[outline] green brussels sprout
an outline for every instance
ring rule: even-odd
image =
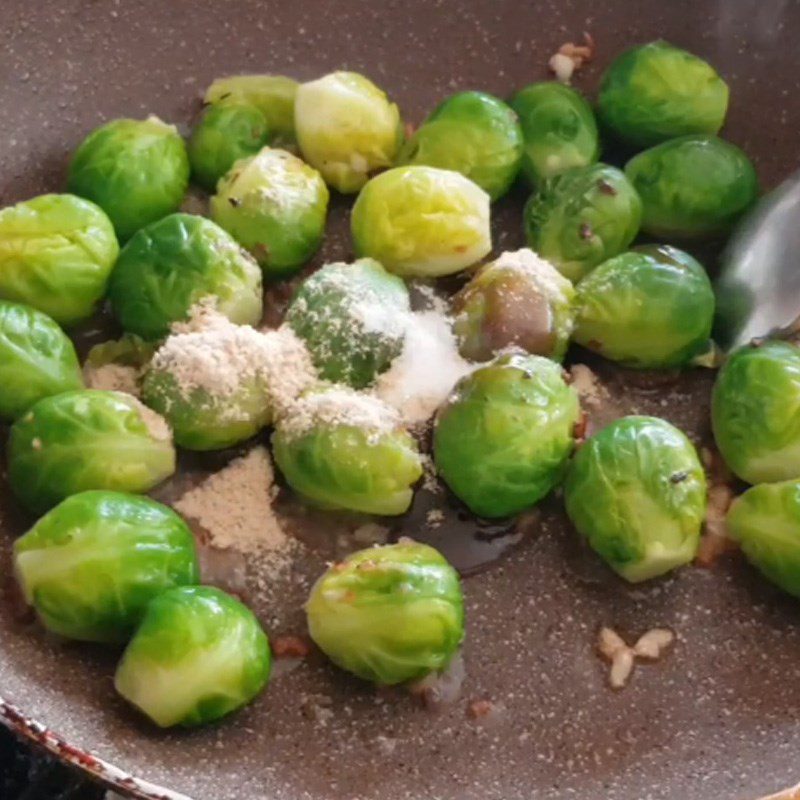
[[[70,325],[89,318],[105,292],[107,280],[120,249],[111,222],[100,208],[87,200],[68,194],[47,194],[0,210],[0,298],[27,304],[49,315],[61,325]]]
[[[170,424],[177,444],[189,450],[212,450],[226,448],[252,437],[272,420],[272,413],[265,378],[260,368],[262,360],[269,360],[269,334],[262,334],[250,327],[227,324],[172,334],[159,349],[149,364],[142,385],[142,397],[145,403],[164,417]]]
[[[262,277],[258,266],[227,232],[207,218],[176,212],[138,231],[122,249],[109,284],[109,296],[114,314],[124,329],[147,340],[161,339],[168,334],[172,323],[185,320],[191,308],[206,297],[216,298],[216,309],[234,322],[242,324],[256,324],[262,316]]]
[[[244,706],[257,696],[268,682],[271,663],[270,647],[267,638],[254,614],[238,600],[216,588],[200,586],[184,586],[167,590],[150,603],[139,628],[125,650],[115,675],[115,687],[118,693],[160,727],[180,726],[191,727],[215,721]]]
[[[424,165],[457,171],[466,176],[487,192],[493,201],[507,193],[519,170],[522,151],[522,134],[516,114],[507,104],[492,95],[475,91],[466,91],[453,95],[438,106],[400,150],[397,163],[401,165],[411,164]]]
[[[370,548],[353,553],[341,562],[330,567],[315,583],[306,605],[309,632],[313,640],[336,665],[364,679],[382,685],[393,685],[421,678],[428,674],[445,669],[464,638],[464,613],[462,593],[458,574],[438,551],[429,546],[402,539],[398,544]]]
[[[193,175],[199,184],[210,191],[214,190],[218,181],[233,165],[235,161],[255,154],[270,142],[270,133],[264,114],[254,105],[229,102],[207,107],[192,134],[187,148]]]
[[[566,277],[576,283],[599,264],[626,249],[638,233],[641,220],[641,201],[632,185],[620,170],[604,164],[597,164],[584,167],[576,167],[542,183],[539,191],[533,194],[524,209],[524,223],[528,244],[536,252],[551,263]]]
[[[64,392],[84,388],[80,365],[72,342],[52,319],[43,313],[24,305],[0,301],[0,419],[11,421],[19,416],[40,399]]]
[[[639,247],[610,259],[594,269],[577,287],[574,341],[612,360],[634,368],[654,369],[684,366],[709,348],[715,301],[713,290],[705,269],[689,254],[667,245],[648,245]]]
[[[534,505],[559,483],[574,445],[574,428],[581,415],[577,393],[564,381],[560,365],[550,360],[535,355],[509,354],[499,358],[462,379],[437,414],[434,431],[434,457],[437,471],[451,489],[475,514],[485,517],[502,517],[514,514]]]
[[[475,264],[491,251],[490,212],[490,197],[473,182],[456,172],[423,166],[406,166],[388,170],[369,181],[357,198],[351,214],[351,229],[357,255],[375,258],[389,271],[404,277],[434,277],[452,274]]]
[[[740,478],[749,483],[774,482],[800,477],[800,348],[788,343],[775,341],[745,346],[732,353],[718,374],[712,395],[712,425],[717,446],[730,469]]]
[[[99,368],[111,364],[133,367],[140,369],[148,365],[157,349],[157,343],[146,341],[134,334],[123,334],[119,339],[102,342],[91,347],[87,354],[84,366],[90,368]]]
[[[27,508],[39,512],[46,511],[68,496],[90,489],[101,489],[115,491],[146,492],[172,474],[175,468],[175,454],[169,429],[163,420],[129,395],[113,391],[81,390],[68,392],[42,399],[12,425],[7,449],[9,482],[14,493]]]
[[[751,487],[732,503],[727,515],[726,525],[729,535],[738,542],[748,561],[756,567],[768,580],[793,596],[800,598],[800,482],[793,480]]]
[[[410,307],[409,293],[402,279],[387,273],[376,260],[365,258],[351,264],[341,263],[327,264],[304,281],[297,291],[286,313],[285,321],[307,345],[320,377],[331,382],[346,383],[357,389],[370,385],[378,375],[388,369],[392,361],[402,351]]]
[[[715,70],[705,61],[664,41],[655,41],[628,50],[614,60],[602,77],[598,101],[598,112],[602,123],[620,140],[634,147],[647,147],[686,134],[716,134],[723,125],[728,105],[728,87]]]
[[[210,200],[211,217],[256,258],[268,279],[288,277],[313,256],[321,244],[324,233],[329,196],[328,190],[320,174],[287,151],[265,147],[256,155],[236,162],[231,170],[218,182],[217,193]]]
[[[259,109],[265,118],[272,138],[272,144],[276,146],[289,145],[295,142],[294,119],[295,98],[299,84],[294,79],[277,75],[240,75],[215,79],[207,89],[204,99],[207,104],[222,104],[242,102],[252,105]]]
[[[571,168],[588,166],[598,160],[600,148],[596,121],[590,105],[579,92],[558,82],[547,81],[532,84],[519,91],[511,101],[511,106],[519,117],[523,138],[522,170],[529,182],[534,186]]]
[[[171,509],[148,498],[109,491],[86,491],[68,497],[44,516],[23,536],[14,543],[14,568],[23,592],[46,628],[69,639],[104,642],[125,642],[140,621],[149,602],[164,591],[175,586],[195,584],[200,579],[194,538],[187,524]]]
[[[513,346],[530,353],[561,360],[565,354],[573,327],[574,313],[572,307],[574,292],[572,284],[551,265],[527,248],[514,252],[505,252],[496,260],[482,267],[462,290],[454,296],[451,306],[454,319],[453,330],[459,340],[459,349],[463,357],[472,361],[488,361],[500,351]]]
[[[297,140],[304,159],[318,170],[329,185],[341,193],[356,193],[367,181],[371,173],[393,164],[402,140],[402,127],[399,110],[375,84],[357,73],[339,71],[327,75],[317,80],[300,85],[297,91],[294,117]]]
[[[319,507],[357,511],[371,514],[398,515],[408,510],[413,496],[413,485],[422,477],[422,463],[415,441],[401,426],[397,412],[376,398],[339,385],[307,391],[277,422],[272,438],[274,458],[288,484],[298,493]]]
[[[714,236],[726,233],[743,213],[756,201],[759,191],[757,175],[751,162],[739,148],[718,138],[702,136],[688,136],[669,141],[638,154],[626,164],[625,173],[638,193],[642,204],[642,229],[653,236],[689,239]]]
[[[94,130],[75,151],[69,167],[68,191],[93,201],[108,214],[120,239],[126,240],[141,228],[179,209],[188,185],[190,168],[185,145],[176,128],[153,116],[144,121],[129,119],[114,120]]]
[[[588,440],[577,452],[568,472],[565,488],[566,511],[571,521],[590,545],[617,573],[630,582],[638,582],[654,578],[691,561],[695,556],[705,515],[706,499],[705,475],[694,446],[682,432],[664,420],[652,417],[630,416],[615,421]]]

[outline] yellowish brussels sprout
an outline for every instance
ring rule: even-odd
[[[229,172],[218,183],[217,192],[210,200],[211,217],[256,258],[267,278],[281,278],[292,274],[314,254],[321,244],[324,232],[329,196],[328,189],[318,172],[287,151],[266,147],[254,156],[237,161]]]
[[[301,85],[297,91],[295,106],[295,126],[297,138],[303,157],[320,172],[328,184],[341,193],[355,193],[366,183],[372,173],[390,166],[394,161],[402,140],[401,118],[397,106],[389,101],[385,93],[365,77],[354,72],[334,72],[314,81]]]
[[[89,318],[105,292],[107,281],[120,249],[110,220],[97,205],[74,195],[66,194],[46,194],[0,210],[0,298],[26,304],[46,313],[61,325],[70,325]]]
[[[480,187],[457,172],[424,166],[405,166],[389,170],[370,180],[360,193],[353,208],[351,219],[352,234],[358,255],[376,259],[389,271],[404,277],[433,277],[452,274],[475,264],[491,251],[490,198]]]
[[[204,99],[207,104],[221,105],[230,103],[245,103],[258,108],[266,120],[271,139],[271,144],[278,146],[290,145],[295,141],[294,120],[294,112],[295,98],[299,84],[294,79],[278,75],[251,74],[219,78],[213,81],[206,91]]]

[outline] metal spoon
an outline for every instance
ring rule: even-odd
[[[726,352],[757,338],[783,336],[796,332],[800,318],[800,171],[763,198],[738,226],[722,256],[720,272],[715,282],[717,309],[714,337],[720,348]]]

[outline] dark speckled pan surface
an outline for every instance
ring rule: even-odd
[[[301,665],[280,664],[268,691],[245,711],[216,727],[193,732],[158,733],[133,716],[113,695],[114,653],[60,644],[15,620],[6,603],[0,611],[0,696],[21,711],[0,702],[0,718],[75,762],[144,797],[173,796],[157,786],[200,800],[568,800],[748,800],[800,782],[800,608],[765,585],[733,554],[708,571],[694,567],[640,587],[623,585],[577,543],[554,501],[513,551],[465,581],[468,614],[467,675],[460,700],[436,712],[425,710],[403,695],[380,696],[313,657]],[[216,75],[275,70],[306,80],[338,67],[362,71],[386,89],[413,123],[453,90],[478,88],[504,96],[525,83],[546,77],[546,61],[560,44],[589,30],[597,42],[597,60],[577,77],[576,85],[592,94],[600,71],[624,46],[662,37],[710,59],[730,83],[732,103],[725,134],[754,157],[766,188],[800,164],[800,3],[795,0],[463,0],[372,0],[294,0],[290,2],[156,0],[32,2],[5,0],[0,6],[0,200],[4,204],[62,186],[67,155],[90,129],[111,117],[156,114],[185,128],[197,112],[200,92]],[[607,367],[597,368],[622,410],[665,415],[699,442],[708,437],[707,402],[712,375],[700,372],[654,387]],[[249,596],[270,634],[303,632],[301,605],[309,583],[338,545],[336,531],[318,530],[317,545],[302,551],[292,574],[274,582],[249,565]],[[631,638],[656,625],[674,628],[679,642],[662,663],[638,668],[629,687],[618,694],[607,689],[605,668],[592,651],[596,632],[605,623]],[[496,208],[495,243],[499,250],[520,246],[521,192]],[[8,575],[10,542],[28,523],[4,492],[0,498],[0,579]],[[348,203],[335,201],[322,261],[351,256],[346,230]],[[166,496],[225,460],[192,461],[160,496]],[[487,722],[469,719],[467,705],[487,697],[499,710]],[[404,523],[407,535],[420,534],[413,516]],[[115,772],[85,755],[86,750],[120,769]]]

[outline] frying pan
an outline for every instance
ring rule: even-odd
[[[466,677],[457,700],[429,710],[402,694],[383,695],[339,673],[314,654],[302,663],[280,662],[267,692],[247,709],[218,726],[191,732],[157,732],[125,708],[112,691],[115,652],[53,641],[17,617],[7,594],[0,617],[0,717],[11,727],[135,797],[207,800],[374,800],[380,797],[453,800],[562,800],[573,797],[613,800],[743,800],[769,794],[800,780],[800,616],[796,603],[778,595],[733,554],[708,569],[692,567],[640,587],[626,586],[580,546],[554,499],[521,531],[478,527],[453,512],[439,533],[423,530],[424,506],[397,524],[408,534],[431,541],[474,574],[465,580],[467,608]],[[755,158],[765,188],[774,185],[800,161],[800,4],[795,0],[533,0],[230,1],[66,0],[56,3],[4,0],[0,55],[0,196],[3,204],[62,187],[66,157],[88,130],[113,117],[151,114],[186,126],[197,112],[199,93],[216,75],[276,70],[305,80],[340,67],[362,71],[388,90],[410,120],[418,122],[440,99],[458,89],[478,88],[501,95],[546,75],[546,61],[559,45],[589,30],[597,42],[596,61],[578,75],[576,85],[592,93],[601,69],[625,46],[662,37],[708,58],[730,82],[732,103],[725,134]],[[707,440],[710,374],[700,370],[681,377],[635,376],[599,363],[594,365],[621,411],[657,414],[677,423],[699,443]],[[254,571],[248,567],[249,598],[271,635],[303,632],[302,605],[309,583],[339,546],[352,520],[311,518],[302,526],[307,545],[288,579],[256,589]],[[592,646],[600,625],[611,625],[629,639],[654,626],[670,626],[679,636],[672,653],[655,665],[638,667],[628,688],[614,694]],[[520,192],[496,206],[495,243],[499,250],[520,247]],[[9,576],[9,544],[30,522],[4,493],[0,499],[0,576]],[[320,261],[352,257],[346,227],[349,203],[337,200]],[[181,476],[158,495],[167,498],[231,457],[227,453],[183,462]],[[495,712],[475,721],[466,711],[472,699],[491,699]],[[97,334],[91,326],[77,336],[83,343]]]

